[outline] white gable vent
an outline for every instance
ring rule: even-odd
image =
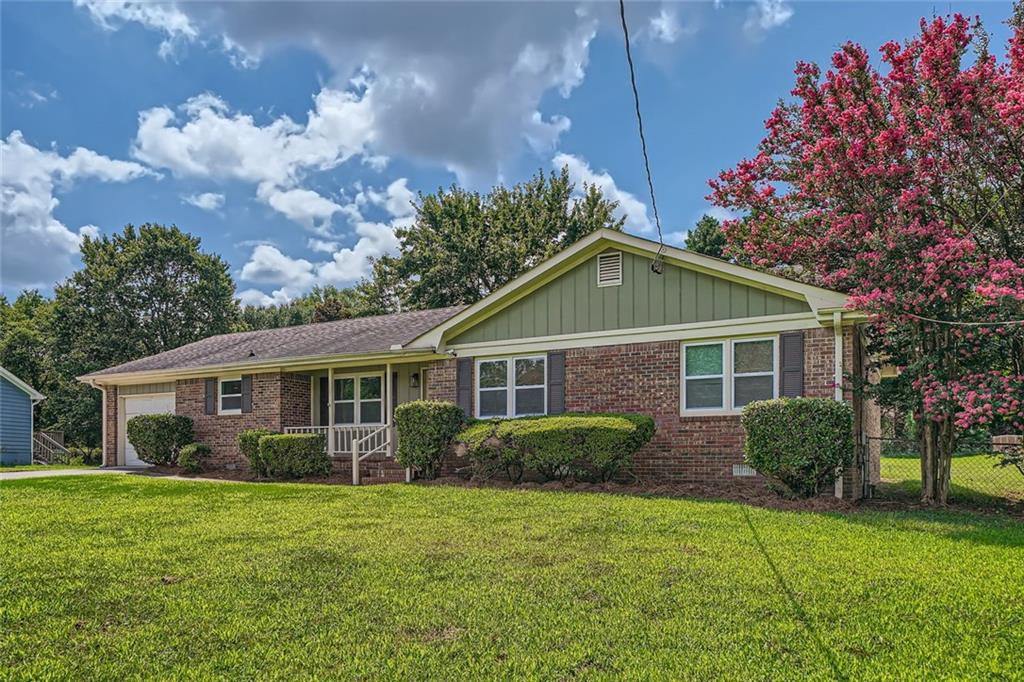
[[[597,258],[598,269],[598,279],[597,284],[599,287],[612,286],[617,286],[622,284],[622,252],[601,253]]]

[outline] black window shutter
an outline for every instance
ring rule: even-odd
[[[780,335],[780,358],[781,370],[780,397],[798,397],[803,395],[804,391],[804,335],[802,331],[784,333]]]
[[[241,380],[241,413],[252,413],[252,375],[242,375]]]
[[[217,379],[213,378],[207,378],[205,381],[205,414],[209,415],[216,414],[217,390]]]
[[[473,358],[458,358],[456,362],[456,404],[461,407],[467,417],[472,416],[472,380]]]
[[[548,414],[561,414],[565,412],[565,352],[549,352],[547,356],[548,368],[548,385],[547,389],[548,399]]]
[[[329,421],[329,386],[328,377],[319,377],[319,425],[328,425]]]
[[[392,372],[391,383],[389,389],[391,396],[391,402],[392,408],[398,407],[398,387],[399,375],[397,371]]]

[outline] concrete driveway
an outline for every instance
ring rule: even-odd
[[[137,473],[146,471],[146,467],[116,467],[108,468],[91,467],[87,468],[67,468],[47,470],[36,470],[4,472],[0,469],[0,481],[60,476],[111,474]]]

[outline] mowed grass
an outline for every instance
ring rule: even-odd
[[[56,470],[63,469],[78,469],[95,468],[99,465],[88,465],[82,464],[78,465],[64,464],[32,464],[28,465],[22,464],[0,464],[0,473],[28,471]]]
[[[986,504],[1013,503],[1024,503],[1024,477],[1015,467],[996,467],[996,458],[986,455],[954,456],[951,467],[951,495],[954,501]],[[881,479],[888,490],[913,498],[920,496],[920,460],[915,457],[881,457]]]
[[[952,513],[857,512],[846,515],[771,511],[732,503],[574,493],[396,485],[359,487],[185,482],[113,475],[10,481],[0,487],[0,676],[24,679],[224,678],[461,679],[525,678],[788,679],[1008,679],[1024,677],[1019,655],[1024,648],[1024,524],[1003,517]]]

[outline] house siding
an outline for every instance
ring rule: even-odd
[[[30,464],[32,460],[32,401],[30,396],[5,378],[0,377],[0,464]]]
[[[661,276],[651,272],[649,257],[622,252],[622,285],[597,287],[597,256],[589,258],[578,266],[451,339],[449,345],[589,332],[616,330],[809,312],[809,306],[803,301],[667,263]]]
[[[743,432],[739,415],[709,416],[682,416],[680,412],[681,344],[677,341],[668,341],[570,349],[566,351],[565,392],[566,410],[572,412],[613,412],[647,414],[656,421],[655,437],[635,456],[633,472],[646,482],[719,483],[735,480],[732,467],[743,463]],[[804,396],[826,398],[834,397],[834,331],[829,328],[804,329]],[[433,362],[428,375],[427,395],[430,399],[455,401],[455,360]],[[854,364],[854,330],[844,329],[844,370],[859,370]],[[860,496],[860,473],[852,466],[844,476],[844,496]],[[467,462],[454,461],[446,465],[445,471],[449,472]],[[847,391],[844,399],[853,400],[852,394]]]

